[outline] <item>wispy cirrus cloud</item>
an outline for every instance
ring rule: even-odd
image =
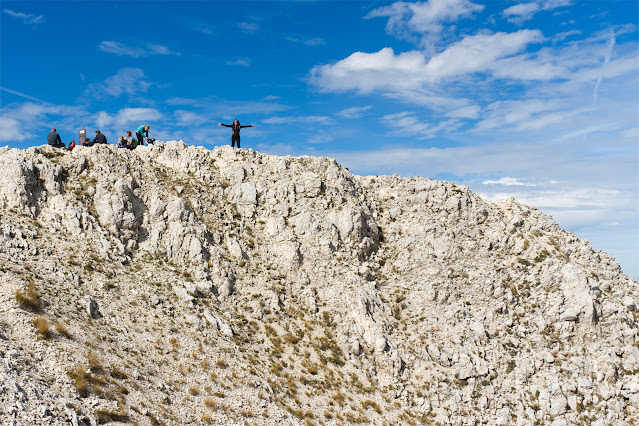
[[[322,38],[321,37],[307,38],[295,36],[289,36],[284,38],[289,41],[296,43],[303,44],[309,46],[316,46],[325,45],[326,41]]]
[[[260,28],[258,24],[250,22],[240,22],[236,24],[237,27],[244,32],[251,33],[257,32]]]
[[[525,21],[530,20],[536,12],[552,10],[561,7],[572,5],[572,0],[547,0],[540,2],[536,2],[520,3],[509,7],[502,11],[502,16],[506,18],[510,22],[519,25],[523,24]]]
[[[510,177],[502,177],[497,180],[486,180],[481,183],[484,185],[493,185],[516,186],[523,186],[534,187],[538,185],[534,182],[530,182],[530,179],[525,179]]]
[[[21,12],[17,12],[13,10],[9,9],[3,9],[3,13],[18,19],[22,21],[24,24],[31,25],[37,25],[46,22],[46,18],[42,15],[37,15]]]
[[[249,58],[237,58],[236,60],[230,61],[226,61],[225,64],[228,65],[234,66],[251,67],[252,63],[251,59]]]
[[[443,131],[451,131],[460,127],[463,124],[457,119],[452,119],[442,120],[433,125],[427,121],[419,119],[416,113],[411,111],[402,112],[383,116],[381,120],[383,124],[393,129],[392,135],[409,136],[413,136],[419,139],[426,139],[431,138]]]
[[[157,55],[172,55],[179,56],[180,52],[175,52],[166,46],[158,44],[148,43],[141,46],[132,46],[114,41],[102,41],[98,46],[99,50],[120,56],[129,56],[137,58],[146,57]]]
[[[342,109],[334,114],[340,117],[347,119],[354,119],[361,118],[365,113],[374,107],[371,105],[360,107],[353,107]]]

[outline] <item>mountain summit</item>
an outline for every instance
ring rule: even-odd
[[[0,150],[0,414],[1,424],[277,424],[629,424],[637,421],[639,401],[639,283],[625,275],[613,258],[560,228],[548,215],[512,200],[489,203],[465,187],[429,179],[354,175],[330,158],[280,157],[224,146],[209,150],[172,141],[128,151],[109,145],[62,152],[49,147]]]

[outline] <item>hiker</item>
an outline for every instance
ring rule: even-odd
[[[218,123],[219,126],[223,126],[232,128],[233,132],[232,137],[232,147],[236,146],[235,145],[235,141],[237,141],[237,147],[240,148],[240,129],[243,128],[250,127],[254,127],[256,126],[252,125],[241,126],[238,120],[234,120],[233,124],[231,125],[224,124],[220,123]]]
[[[75,147],[76,145],[74,140],[73,140],[68,144],[70,145],[66,148],[68,151],[72,151]]]
[[[124,136],[119,136],[118,141],[118,148],[127,148],[127,142]]]
[[[88,138],[85,138],[85,140],[82,144],[82,146],[86,147],[90,147],[93,146],[93,142]]]
[[[56,128],[52,128],[50,133],[48,135],[48,144],[53,147],[60,148],[66,148],[66,145],[62,142],[60,137],[56,130]]]
[[[137,139],[134,139],[131,131],[127,131],[126,134],[125,138],[130,146],[133,147],[130,149],[132,149],[136,148],[137,144]]]
[[[94,139],[93,140],[93,144],[107,144],[107,138],[99,131],[101,130],[96,130],[96,135]]]
[[[148,125],[144,125],[137,128],[136,133],[137,141],[138,141],[137,145],[143,145],[143,142],[145,138],[148,139],[148,132],[150,128],[150,126]],[[148,144],[150,142],[147,142],[147,146]],[[144,133],[144,137],[143,136]]]

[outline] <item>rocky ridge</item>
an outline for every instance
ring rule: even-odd
[[[24,150],[0,148],[0,413],[2,424],[222,424],[246,422],[253,424],[628,424],[637,420],[639,400],[638,282],[624,275],[613,258],[558,227],[550,217],[512,199],[494,204],[453,183],[392,176],[354,176],[332,159],[309,157],[277,157],[225,146],[210,150],[172,141],[128,151],[111,146],[77,147],[70,154],[44,146]]]

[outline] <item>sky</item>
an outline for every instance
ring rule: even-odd
[[[513,198],[549,214],[564,228],[614,256],[627,274],[639,279],[639,2],[632,0],[537,0],[509,1],[431,0],[420,2],[362,1],[134,1],[1,1],[0,6],[0,145],[23,148],[43,144],[50,129],[55,126],[65,143],[77,138],[79,129],[101,130],[112,144],[127,131],[149,123],[149,136],[161,140],[177,140],[209,148],[230,143],[231,130],[217,125],[235,120],[256,126],[241,131],[242,146],[276,155],[313,155],[333,157],[355,174],[395,174],[453,181],[492,201]]]

